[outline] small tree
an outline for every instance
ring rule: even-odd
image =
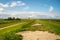
[[[14,20],[15,20],[15,17],[11,18]]]
[[[20,18],[16,18],[16,20],[20,20]]]
[[[8,20],[12,20],[12,18],[10,17],[8,17]]]
[[[15,20],[15,17],[8,17],[8,20]]]

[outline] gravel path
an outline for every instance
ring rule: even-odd
[[[52,33],[50,33],[46,31],[42,32],[44,31],[26,31],[22,32],[19,32],[16,34],[20,35],[20,33],[23,37],[23,40],[53,40],[60,39],[60,36],[56,35]]]

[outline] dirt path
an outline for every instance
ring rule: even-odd
[[[26,31],[17,33],[19,36],[21,34],[23,36],[23,40],[53,40],[60,39],[60,36],[56,35],[52,33],[50,33],[46,31],[45,32],[41,31]]]
[[[16,23],[18,24],[11,25],[6,27],[0,28],[0,30],[2,30],[6,28],[8,28],[14,26],[21,24],[22,23]]]

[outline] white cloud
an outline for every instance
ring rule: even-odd
[[[54,8],[55,7],[51,6],[50,5],[49,12],[52,12]]]
[[[1,8],[0,7],[0,11],[3,11],[5,9]]]
[[[8,4],[4,4],[3,7],[6,8],[10,6]]]
[[[15,1],[11,3],[10,6],[11,7],[19,6],[23,6],[26,5],[24,2],[20,1],[16,1],[15,3]]]
[[[0,3],[0,12],[4,10],[4,8],[7,8],[8,7],[8,3],[6,4],[4,4]]]
[[[25,3],[21,1],[17,1],[17,4],[20,6],[26,6],[26,3]]]
[[[57,16],[60,16],[60,15],[57,14],[57,13],[49,13],[49,12],[16,12],[16,11],[10,11],[10,12],[7,11],[7,12],[4,12],[4,11],[0,12],[0,14],[5,14],[6,15],[8,14],[9,16],[11,16],[11,17],[28,18],[28,17],[31,17],[31,18],[57,18]],[[60,18],[60,17],[59,18]]]
[[[25,3],[21,1],[12,1],[14,2],[3,4],[4,3],[0,3],[0,8],[6,8],[10,7],[21,6],[27,6],[26,3]]]
[[[15,12],[11,11],[13,12],[4,12],[4,14],[10,14],[11,17],[23,17],[21,18],[26,17],[37,18],[42,18],[40,17],[47,18],[55,18],[57,15],[53,13],[43,12],[17,12],[13,11]]]
[[[11,7],[17,6],[17,3],[16,2],[12,2],[10,6]]]
[[[18,6],[22,7],[22,8],[24,11],[28,9],[29,8],[26,3],[25,3],[21,1],[13,1],[13,2],[2,4],[4,3],[0,3],[0,14],[2,10],[3,11],[4,10],[5,12],[5,9],[14,7]]]
[[[9,6],[8,3],[4,4],[0,3],[0,7],[5,8],[7,8]]]

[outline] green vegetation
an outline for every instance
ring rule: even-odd
[[[60,35],[60,22],[57,21],[59,20],[55,21],[57,20],[52,21],[54,20],[45,20],[39,19],[41,20],[35,20],[32,22],[30,22],[30,23],[23,26],[22,25],[22,29],[23,29],[27,31],[27,30],[32,31],[36,31],[37,30],[42,31],[46,31]],[[31,26],[37,23],[42,24],[42,25],[35,26]]]
[[[12,27],[6,28],[2,30],[0,30],[0,39],[3,40],[22,40],[22,36],[20,35],[16,35],[16,32],[23,31],[21,27],[26,24],[30,23],[32,20],[29,22],[28,22],[24,20],[24,22],[20,22],[20,24]]]
[[[12,18],[14,19],[10,18],[7,18],[9,19],[0,19],[0,28],[1,28],[11,25],[16,24],[21,22],[22,21],[18,18],[16,19]]]
[[[16,35],[16,34],[12,32],[7,32],[9,33],[6,33],[0,36],[0,40],[22,40],[23,37],[20,35]]]
[[[51,20],[47,19],[23,19],[19,20],[13,19],[15,20],[9,20],[5,19],[5,20],[0,20],[0,22],[3,24],[0,24],[1,25],[2,25],[1,27],[0,25],[1,28],[5,28],[3,26],[5,24],[7,26],[9,22],[9,26],[11,22],[12,24],[11,25],[19,23],[18,25],[7,28],[6,28],[2,30],[0,30],[0,40],[22,40],[23,37],[20,35],[15,34],[18,32],[25,31],[37,31],[35,30],[42,31],[46,31],[57,34],[58,35],[60,35],[60,20],[55,20],[49,19]],[[41,24],[43,25],[31,26],[37,23]],[[4,23],[4,22],[6,21],[6,23]],[[2,21],[3,21],[4,21],[3,23]],[[57,40],[59,40],[58,38]],[[17,17],[17,19],[18,19],[18,18]]]

